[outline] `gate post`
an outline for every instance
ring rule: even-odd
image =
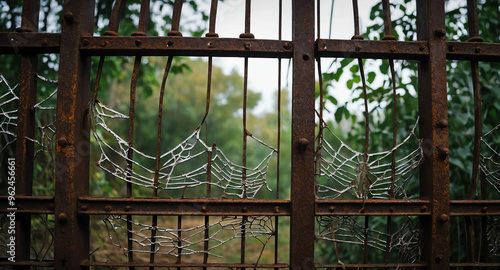
[[[292,5],[293,73],[292,108],[292,166],[290,240],[290,269],[296,270],[303,269],[314,269],[314,241],[315,237],[314,230],[315,219],[314,162],[315,98],[315,72],[314,19],[315,15],[314,8],[314,0],[294,0]]]
[[[444,0],[423,0],[417,2],[417,28],[418,40],[428,41],[429,51],[429,57],[419,62],[418,98],[419,102],[420,130],[424,152],[424,158],[420,174],[420,195],[422,199],[430,200],[430,216],[422,217],[421,224],[424,234],[423,256],[428,265],[428,269],[449,269],[450,257],[450,208],[449,179],[448,119],[447,100],[446,47],[445,17]]]
[[[35,118],[32,109],[36,103],[37,85],[37,79],[36,74],[38,66],[38,54],[23,54],[21,58],[19,82],[20,88],[18,122],[16,148],[16,195],[27,196],[32,196],[33,176],[34,150],[34,143],[26,138],[34,138],[35,130]],[[31,232],[31,214],[28,213],[24,214],[17,213],[16,236],[16,261],[29,261],[31,244],[30,240]],[[18,32],[38,32],[38,28],[39,10],[40,4],[39,0],[24,0],[23,5],[21,26],[15,30]],[[29,266],[22,266],[18,269],[29,269]]]
[[[80,263],[89,257],[89,217],[84,215],[77,215],[77,200],[79,196],[87,195],[89,186],[89,157],[90,153],[88,111],[88,106],[90,94],[90,57],[80,55],[79,44],[81,36],[92,36],[94,24],[94,11],[95,1],[77,0],[66,0],[63,6],[60,49],[59,84],[57,101],[56,152],[55,207],[55,230],[54,237],[55,241],[54,250],[55,255],[54,262],[55,269],[80,269]]]

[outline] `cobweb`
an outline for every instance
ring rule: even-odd
[[[487,238],[489,250],[491,255],[496,256],[500,256],[500,221],[498,218],[494,217],[489,217],[487,220],[487,229],[486,227]]]
[[[36,104],[34,105],[35,121],[35,138],[26,138],[33,142],[37,145],[37,149],[35,153],[35,158],[39,153],[44,152],[52,155],[53,144],[53,140],[55,136],[56,130],[56,105],[57,93],[58,89],[57,87],[58,81],[49,79],[37,74],[37,78],[40,80],[56,86],[48,96]]]
[[[0,89],[3,93],[0,93],[0,134],[3,138],[3,145],[0,150],[2,153],[6,147],[11,144],[15,142],[16,138],[16,131],[18,115],[18,106],[19,98],[15,92],[19,85],[20,84],[16,84],[12,88],[1,73],[0,76]]]
[[[365,227],[361,225],[351,216],[318,216],[317,220],[319,224],[319,232],[316,237],[318,239],[332,241],[339,244],[344,244],[365,245]],[[389,246],[389,252],[397,252],[398,262],[403,263],[414,263],[420,259],[421,255],[420,247],[422,235],[420,231],[408,216],[405,221],[397,231],[391,234],[391,238]],[[367,245],[378,250],[385,251],[387,247],[387,242],[389,238],[387,233],[367,227],[366,231],[367,241]]]
[[[499,134],[500,127],[500,123],[491,130],[481,137],[481,142],[487,147],[481,151],[480,160],[480,167],[487,181],[500,193],[500,132]]]
[[[324,125],[323,132],[327,131],[333,136],[334,141],[330,142],[322,138],[320,144],[321,149],[320,172],[319,182],[317,185],[317,197],[325,199],[335,199],[350,193],[359,199],[363,198],[385,199],[390,197],[390,191],[392,183],[392,167],[391,162],[393,153],[406,143],[410,143],[410,139],[414,139],[418,147],[405,156],[397,160],[395,164],[394,191],[394,196],[407,198],[407,188],[409,183],[420,164],[423,157],[423,150],[421,142],[415,132],[417,125],[416,123],[409,135],[399,144],[395,147],[387,151],[375,153],[368,153],[367,160],[364,160],[363,153],[355,151],[334,134],[328,126]]]
[[[52,153],[53,139],[55,135],[55,128],[56,110],[55,105],[56,101],[57,87],[55,87],[53,91],[45,98],[33,106],[33,112],[35,115],[35,138],[25,138],[36,144],[37,148],[36,147],[35,157],[41,152]],[[4,76],[0,74],[0,85],[5,84],[7,91],[0,96],[0,134],[5,142],[0,151],[1,152],[9,145],[15,142],[17,137],[17,123],[19,111],[18,109],[19,99],[15,92],[19,85],[18,83],[14,87],[10,87]],[[48,83],[57,85],[57,81],[48,79],[37,74],[37,79]]]
[[[109,215],[103,219],[107,227],[109,237],[113,245],[122,248],[125,255],[129,251],[127,247],[127,232],[132,235],[133,246],[132,251],[142,253],[150,253],[177,256],[200,254],[207,254],[220,257],[211,251],[236,238],[249,237],[256,239],[264,245],[264,246],[274,234],[272,219],[270,216],[255,217],[251,216],[245,218],[233,216],[231,217],[223,217],[216,222],[209,224],[206,228],[205,224],[185,229],[175,229],[155,227],[127,219],[119,215]],[[205,231],[209,229],[209,237],[205,239]],[[209,242],[208,249],[204,249],[204,242]],[[131,230],[127,230],[127,223],[131,224]],[[152,238],[152,230],[156,230],[156,235]],[[154,244],[154,251],[150,250]]]
[[[142,162],[138,162],[137,155],[146,160],[156,160],[156,157],[144,153],[133,147],[129,147],[129,143],[119,136],[110,126],[114,120],[117,125],[120,119],[128,122],[129,116],[106,106],[97,100],[93,106],[93,134],[99,146],[101,154],[97,165],[101,168],[117,178],[143,187],[167,190],[186,189],[208,184],[212,187],[217,187],[223,192],[223,196],[234,195],[240,197],[253,198],[263,186],[271,191],[267,181],[267,173],[271,159],[276,150],[255,137],[249,136],[269,149],[270,153],[256,166],[252,168],[241,166],[230,161],[225,155],[222,150],[215,145],[209,147],[200,137],[200,128],[198,128],[181,143],[169,151],[164,153],[160,157],[160,164],[158,181],[159,185],[154,187],[154,166],[149,166]],[[183,164],[193,161],[198,161],[204,157],[203,165],[186,172],[181,169]],[[134,170],[127,169],[126,163],[133,163]],[[128,159],[128,151],[132,151],[135,159]],[[210,182],[207,182],[207,175],[210,170]],[[105,141],[104,137],[110,138]]]

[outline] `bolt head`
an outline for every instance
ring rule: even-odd
[[[58,216],[58,221],[63,224],[66,224],[68,221],[68,217],[66,213],[60,213]]]
[[[69,11],[65,13],[63,17],[64,17],[64,20],[70,24],[73,24],[74,22],[74,14],[71,12]]]
[[[62,147],[66,147],[68,144],[68,142],[66,138],[64,137],[60,137],[57,142],[58,142],[58,144]]]
[[[446,30],[443,28],[438,28],[440,29],[436,29],[434,32],[437,37],[444,37],[446,33]]]
[[[449,221],[449,216],[446,214],[442,214],[439,216],[439,220],[443,223]]]
[[[307,147],[309,143],[309,141],[305,138],[300,138],[298,141],[299,147],[302,149],[308,148]]]

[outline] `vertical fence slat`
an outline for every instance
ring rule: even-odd
[[[38,65],[38,55],[34,54],[23,54],[21,58],[19,82],[20,88],[16,150],[16,194],[21,195],[28,196],[32,195],[34,158],[34,143],[26,138],[34,138],[35,130],[35,116],[32,110],[36,102],[37,78],[36,74]],[[16,261],[26,261],[30,259],[30,252],[31,218],[31,214],[22,214],[17,216],[16,233]],[[40,3],[39,0],[25,0],[23,3],[22,20],[21,27],[15,29],[19,32],[38,32],[38,24]],[[30,269],[28,267],[19,269]]]
[[[82,261],[89,258],[89,216],[83,215],[77,215],[77,197],[88,194],[89,182],[89,138],[88,107],[90,92],[90,57],[81,56],[79,49],[80,36],[92,36],[94,24],[93,22],[95,1],[73,0],[67,0],[63,7],[63,17],[60,48],[59,87],[57,102],[56,161],[55,210],[56,219],[54,237],[55,241],[54,248],[55,257],[54,265],[56,269],[79,269]]]
[[[449,269],[450,251],[450,199],[449,195],[448,124],[446,73],[446,53],[444,0],[426,0],[417,2],[417,32],[419,40],[427,40],[430,54],[428,58],[419,62],[419,78],[418,85],[420,125],[420,136],[423,140],[424,158],[421,168],[420,196],[424,199],[431,199],[431,216],[421,218],[425,237],[423,249],[423,256],[430,269]]]
[[[314,137],[315,123],[314,98],[315,94],[314,31],[314,0],[292,2],[292,14],[293,28],[292,37],[294,42],[293,57],[292,119],[292,164],[291,209],[290,232],[290,269],[314,269],[314,204],[315,200],[314,189]]]

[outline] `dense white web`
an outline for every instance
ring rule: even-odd
[[[113,245],[122,248],[126,255],[129,251],[127,247],[127,235],[131,235],[130,239],[133,243],[131,248],[133,252],[146,253],[151,253],[176,256],[190,255],[203,253],[212,255],[218,257],[213,251],[222,245],[234,239],[243,237],[256,239],[261,242],[264,246],[274,234],[274,230],[271,216],[254,217],[250,216],[246,218],[240,217],[223,217],[219,220],[213,223],[207,225],[203,224],[189,228],[181,229],[162,228],[158,226],[154,227],[153,226],[129,220],[119,215],[109,215],[104,220],[107,227],[109,237]],[[209,237],[205,239],[205,233],[207,229],[209,232]],[[204,248],[204,242],[208,242],[208,249]],[[127,227],[127,223],[132,225],[130,231]],[[155,232],[155,237],[151,237],[153,229]],[[153,251],[150,249],[154,245]]]
[[[56,85],[53,89],[49,89],[50,93],[48,96],[33,106],[32,111],[35,116],[35,134],[34,138],[25,138],[36,144],[36,149],[35,156],[41,152],[52,153],[53,141],[55,134],[56,106],[57,87]],[[12,87],[11,87],[3,75],[0,74],[0,86],[6,85],[4,87],[0,87],[1,90],[6,92],[0,94],[0,134],[5,142],[0,150],[1,153],[7,146],[15,142],[17,137],[17,125],[19,110],[19,98],[15,92],[19,85],[19,83]],[[37,79],[50,84],[57,85],[56,80],[51,80],[37,74]]]
[[[166,190],[185,189],[209,184],[211,187],[220,189],[224,196],[234,195],[233,196],[253,198],[263,186],[271,191],[267,181],[267,173],[271,159],[276,150],[253,136],[249,136],[269,149],[269,154],[258,164],[253,168],[241,166],[230,161],[217,145],[209,146],[200,138],[200,128],[198,128],[182,142],[168,152],[164,152],[160,157],[160,165],[158,177],[158,187],[154,185],[155,168],[138,161],[137,156],[147,160],[157,160],[154,156],[146,154],[133,147],[129,147],[128,143],[110,127],[112,120],[118,125],[122,119],[121,125],[127,125],[129,116],[108,107],[97,101],[93,106],[93,134],[99,146],[101,154],[97,165],[117,178],[141,186]],[[191,161],[198,162],[203,159],[203,164],[192,170],[186,172],[181,169],[182,165]],[[128,158],[128,151],[133,151],[133,159]],[[133,169],[127,168],[127,163],[132,164]],[[210,182],[206,181],[210,170]]]
[[[16,131],[18,115],[18,106],[19,98],[15,92],[19,85],[18,83],[12,87],[10,85],[2,74],[0,74],[0,90],[2,91],[0,94],[0,136],[2,136],[3,144],[1,147],[0,152],[3,152],[6,147],[11,144],[15,142],[16,138]]]
[[[364,226],[359,224],[353,217],[347,216],[321,216],[316,218],[319,224],[319,232],[316,237],[318,239],[332,241],[339,245],[339,249],[342,244],[365,245],[365,234],[367,241],[367,245],[378,250],[385,251],[387,247],[389,236],[388,234],[379,230],[368,228],[365,230]],[[421,240],[421,232],[408,216],[405,221],[398,230],[390,235],[389,252],[397,252],[398,262],[403,263],[415,263],[421,256],[420,248]]]
[[[319,164],[320,177],[317,186],[317,196],[324,199],[328,198],[333,199],[342,197],[348,193],[359,199],[370,198],[383,199],[390,198],[390,191],[392,183],[392,155],[403,145],[413,142],[416,148],[401,158],[396,160],[394,171],[394,196],[407,198],[407,188],[412,177],[422,160],[423,152],[421,141],[415,133],[417,123],[406,138],[394,148],[387,151],[367,154],[367,160],[364,160],[363,153],[353,150],[331,131],[328,126],[324,125],[323,132],[329,131],[329,137],[333,138],[333,141],[329,141],[322,137],[319,145],[321,148],[321,156]]]
[[[55,136],[56,130],[56,105],[57,93],[58,89],[57,87],[58,81],[48,79],[37,74],[37,78],[42,81],[50,83],[55,85],[54,89],[50,93],[48,96],[36,104],[34,105],[33,109],[36,116],[35,119],[36,123],[35,124],[36,133],[35,131],[35,138],[26,138],[32,141],[38,146],[36,151],[35,156],[42,152],[52,154],[53,144],[53,140]]]
[[[500,193],[500,128],[500,124],[499,124],[482,136],[481,140],[485,148],[482,149],[480,157],[480,166],[481,170],[484,175],[486,180]]]

